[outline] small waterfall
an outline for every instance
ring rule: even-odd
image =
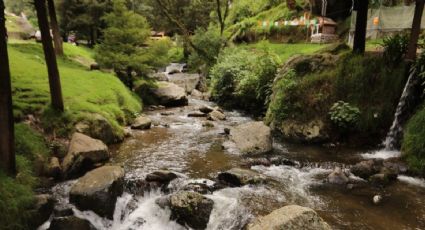
[[[406,113],[409,109],[411,105],[409,102],[411,102],[413,96],[414,90],[417,85],[419,80],[416,74],[416,71],[412,71],[409,77],[404,89],[396,110],[395,117],[392,125],[383,144],[385,146],[385,150],[395,150],[399,147],[398,145],[403,133],[403,129],[402,126],[407,119],[407,115]]]

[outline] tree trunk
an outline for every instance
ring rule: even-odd
[[[417,47],[418,39],[420,34],[421,26],[421,21],[423,13],[424,7],[424,0],[416,0],[415,12],[414,15],[411,32],[410,39],[408,47],[408,51],[406,55],[406,60],[411,61],[415,60],[416,59]]]
[[[354,39],[353,52],[362,54],[365,52],[366,38],[367,19],[368,13],[368,8],[369,0],[356,0],[357,15],[356,20],[355,32]]]
[[[42,38],[42,41],[45,58],[48,71],[50,91],[52,104],[53,108],[59,111],[64,111],[64,108],[61,88],[60,77],[57,64],[56,57],[52,43],[52,38],[50,32],[46,8],[46,0],[34,0],[38,21],[39,26]]]
[[[57,19],[55,6],[54,1],[55,0],[48,0],[48,6],[50,19],[50,23],[52,30],[53,34],[54,46],[56,55],[63,56],[64,52],[63,51],[62,39],[60,33]]]
[[[8,54],[6,38],[7,34],[5,25],[6,21],[4,13],[5,8],[3,0],[0,0],[0,169],[4,170],[7,174],[12,176],[16,174],[15,158],[14,147],[14,123],[12,106],[11,83]]]

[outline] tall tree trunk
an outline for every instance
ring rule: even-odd
[[[48,0],[48,7],[50,19],[50,23],[52,30],[53,34],[54,46],[56,55],[62,56],[64,54],[63,50],[62,39],[60,33],[57,19],[55,6],[54,1],[55,0]]]
[[[356,0],[356,3],[357,13],[355,31],[353,48],[353,52],[363,54],[365,50],[366,40],[367,19],[368,13],[368,8],[369,0]]]
[[[411,32],[410,39],[408,47],[408,51],[406,55],[406,60],[412,61],[416,59],[417,47],[418,40],[420,33],[421,27],[421,23],[424,7],[425,0],[416,0],[415,12],[414,15]]]
[[[6,21],[4,13],[5,8],[4,1],[0,0],[0,169],[4,170],[7,174],[12,175],[16,174],[15,158],[14,147],[14,123],[12,106],[11,83],[8,54],[7,47],[7,43],[6,39],[7,34],[5,25]]]
[[[50,91],[52,104],[53,108],[59,111],[64,111],[64,107],[63,102],[61,86],[60,77],[57,64],[56,57],[52,43],[52,38],[50,34],[49,23],[48,23],[46,7],[46,0],[34,0],[37,14],[38,22],[42,38],[42,41],[45,58],[48,71]]]

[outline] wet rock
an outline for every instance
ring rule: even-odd
[[[242,186],[250,184],[261,184],[266,183],[266,177],[254,171],[248,169],[234,168],[229,170],[228,171],[219,173],[218,178],[219,181],[230,186]]]
[[[215,121],[219,121],[226,120],[226,115],[224,113],[217,110],[213,110],[215,111],[210,112],[207,117],[209,119],[207,120]]]
[[[103,166],[87,173],[86,175],[79,179],[76,184],[73,185],[70,192],[70,202],[74,203],[80,210],[92,210],[100,216],[112,219],[117,198],[119,196],[123,193],[124,171],[120,166]]]
[[[231,134],[230,133],[230,128],[226,128],[228,127],[224,128],[224,133],[227,135]]]
[[[331,227],[312,209],[295,205],[289,205],[274,211],[268,215],[259,218],[252,224],[248,225],[247,229],[250,230],[280,229],[301,230],[331,230]]]
[[[315,120],[308,122],[300,122],[292,120],[285,120],[279,128],[285,138],[296,142],[317,143],[323,142],[329,139],[329,136],[326,131],[325,123],[320,120]]]
[[[68,152],[62,163],[62,169],[64,174],[66,178],[70,178],[77,177],[83,174],[93,168],[96,163],[102,162],[108,160],[110,156],[109,153],[108,148],[101,140],[95,139],[80,133],[74,133],[71,140]]]
[[[192,90],[191,95],[192,98],[200,100],[204,99],[204,97],[203,93],[197,90],[197,89],[193,89],[195,90]]]
[[[209,128],[214,127],[214,124],[212,122],[206,121],[202,123],[202,126],[205,127],[211,127]]]
[[[381,171],[383,170],[391,172],[394,174],[402,174],[407,173],[408,169],[408,167],[405,162],[403,162],[399,159],[401,158],[388,158],[390,159],[386,159],[383,163],[383,169],[381,169]]]
[[[46,172],[49,177],[54,177],[52,178],[58,179],[60,178],[62,173],[62,169],[58,158],[56,157],[52,157],[50,160],[48,166],[47,164]]]
[[[201,112],[207,114],[215,110],[211,107],[206,105],[204,105],[200,107],[199,110]]]
[[[379,174],[375,174],[369,177],[369,181],[372,185],[377,186],[385,186],[389,185],[389,184],[397,179],[397,175],[396,175],[389,173],[377,173]]]
[[[143,196],[145,192],[149,192],[150,191],[160,189],[161,187],[163,191],[163,184],[162,184],[159,182],[149,182],[143,179],[144,180],[133,180],[127,181],[126,180],[124,188],[126,193],[127,192],[131,194],[139,196]]]
[[[381,195],[375,195],[372,200],[375,205],[377,205],[381,203],[383,198],[382,197]]]
[[[33,226],[39,226],[48,220],[51,215],[53,212],[54,206],[56,202],[56,200],[51,196],[53,195],[45,194],[35,195],[35,205],[33,209],[29,212],[33,215],[30,221]]]
[[[181,191],[171,195],[167,198],[163,199],[159,199],[155,202],[161,207],[169,207],[171,211],[171,218],[180,224],[186,226],[186,225],[194,229],[205,229],[209,221],[209,219],[214,203],[211,199],[207,198],[200,194],[195,192]]]
[[[89,221],[82,219],[79,218],[75,216],[68,216],[66,217],[57,217],[53,218],[49,228],[49,230],[96,230],[96,229]]]
[[[70,216],[74,215],[74,213],[72,209],[72,207],[65,205],[57,205],[54,209],[53,213],[55,217],[63,217]]]
[[[358,163],[351,167],[350,171],[354,175],[367,180],[370,176],[379,172],[381,168],[379,161],[371,160],[366,160],[368,161],[363,161]]]
[[[146,177],[146,181],[151,182],[158,182],[164,184],[169,182],[172,180],[177,178],[178,176],[174,173],[170,171],[166,170],[160,170],[149,174]]]
[[[199,74],[194,74],[180,73],[176,73],[169,77],[169,82],[171,82],[175,84],[184,89],[187,93],[191,93],[195,89],[199,82],[200,78]]]
[[[182,190],[186,191],[197,192],[195,193],[206,194],[210,194],[213,190],[213,188],[212,188],[205,183],[191,182],[193,183],[189,183],[182,188]]]
[[[242,164],[243,166],[249,168],[253,166],[259,166],[257,165],[267,166],[265,167],[271,166],[272,163],[266,158],[249,158]]]
[[[152,120],[148,117],[144,116],[140,116],[136,118],[134,122],[131,126],[132,130],[133,129],[143,130],[150,129],[152,124]]]
[[[327,180],[329,183],[334,184],[343,185],[348,183],[349,182],[349,178],[347,176],[340,167],[336,167],[334,171],[330,174],[328,175]]]
[[[133,131],[132,133],[131,127],[127,127],[123,129],[124,133],[124,135],[127,139],[128,138],[133,136]]]
[[[188,117],[207,117],[207,114],[200,112],[192,112],[188,114]]]
[[[238,126],[231,129],[230,134],[230,139],[235,143],[237,148],[241,151],[242,154],[252,155],[268,153],[272,150],[272,138],[271,129],[267,126],[262,123],[264,122],[249,122]]]
[[[170,116],[175,114],[172,112],[166,111],[168,112],[161,112],[160,114],[163,116]]]
[[[166,82],[161,82],[159,83],[158,84],[158,88],[152,89],[152,96],[157,100],[159,104],[167,106],[183,106],[188,104],[188,100],[186,94],[185,89],[175,84]]]
[[[80,133],[82,133],[93,138],[101,140],[105,143],[110,144],[119,142],[123,140],[123,136],[121,136],[115,133],[113,128],[112,126],[106,118],[101,115],[97,114],[91,116],[86,120],[82,122],[77,123],[75,127],[75,130]]]
[[[294,166],[298,166],[299,164],[300,163],[295,161],[285,158],[287,157],[279,156],[275,156],[277,157],[272,157],[269,159],[271,164],[276,165],[281,165]]]

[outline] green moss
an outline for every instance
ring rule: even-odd
[[[425,109],[423,106],[409,121],[406,128],[404,135],[402,146],[402,151],[412,171],[420,174],[425,175],[425,128],[424,130],[425,124]]]
[[[15,116],[19,119],[28,114],[42,115],[43,124],[51,131],[64,135],[71,130],[72,125],[79,121],[87,118],[92,114],[96,113],[105,117],[114,128],[117,133],[122,132],[121,126],[127,123],[132,115],[138,113],[141,109],[141,103],[137,96],[128,90],[121,82],[118,78],[111,74],[94,71],[90,71],[85,67],[73,60],[76,57],[81,57],[88,60],[91,56],[90,51],[84,48],[80,47],[65,45],[65,52],[69,52],[65,58],[58,58],[59,69],[61,76],[61,81],[65,107],[66,111],[62,114],[58,114],[52,111],[49,107],[50,98],[47,73],[42,50],[40,44],[30,43],[17,43],[9,45],[10,62],[12,77],[14,109]]]

